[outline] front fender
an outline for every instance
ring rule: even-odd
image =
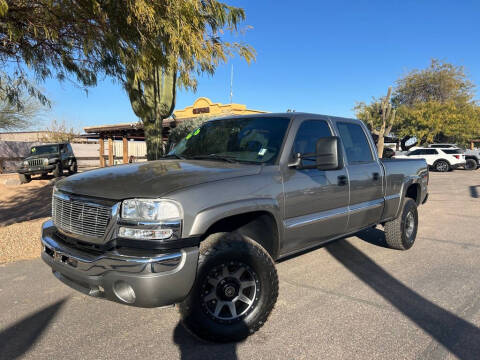
[[[235,201],[215,206],[205,209],[197,214],[195,217],[189,232],[189,236],[197,236],[205,234],[210,227],[218,221],[231,216],[244,214],[249,212],[264,211],[269,212],[275,218],[279,237],[283,233],[278,226],[282,223],[280,206],[276,200],[264,198],[254,198],[245,200]]]

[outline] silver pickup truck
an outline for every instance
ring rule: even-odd
[[[414,244],[418,223],[417,207],[427,200],[428,169],[424,160],[379,160],[372,140],[364,124],[357,120],[303,113],[285,113],[220,118],[209,121],[186,136],[163,160],[110,167],[81,173],[57,182],[52,198],[52,220],[45,222],[42,229],[42,258],[52,269],[54,275],[68,285],[88,295],[140,307],[157,307],[178,304],[184,325],[200,337],[216,341],[234,341],[244,338],[261,327],[275,305],[278,293],[278,281],[275,265],[276,260],[380,224],[384,226],[386,242],[394,249],[407,250]]]

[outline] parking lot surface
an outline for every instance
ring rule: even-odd
[[[268,321],[260,331],[243,342],[235,344],[211,344],[193,338],[180,324],[176,309],[140,309],[87,297],[70,289],[54,278],[49,269],[39,258],[0,266],[0,359],[24,358],[33,359],[125,359],[129,358],[182,359],[474,359],[480,359],[480,240],[479,231],[480,201],[480,171],[459,171],[449,173],[430,173],[430,200],[419,209],[419,231],[415,246],[407,252],[386,249],[382,228],[372,229],[278,263],[280,292],[277,304]]]

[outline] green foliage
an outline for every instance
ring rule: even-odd
[[[470,140],[480,136],[480,110],[478,106],[471,102],[463,104],[451,101],[441,103],[437,101],[430,101],[426,102],[418,102],[411,106],[402,106],[398,109],[399,115],[402,119],[402,126],[397,135],[404,136],[415,136],[422,143],[431,143],[435,141],[445,141],[445,139],[460,144],[465,144]]]
[[[461,103],[466,103],[471,101],[474,96],[474,85],[467,78],[463,67],[432,59],[430,66],[425,69],[419,70],[414,70],[398,80],[393,99],[393,103],[398,106],[402,105],[411,106],[417,103],[434,102],[444,103],[450,101]]]
[[[113,77],[124,84],[127,70],[133,70],[137,79],[146,82],[157,67],[177,70],[179,86],[196,89],[196,76],[201,73],[213,74],[219,64],[227,61],[227,57],[238,54],[249,62],[254,59],[254,49],[242,43],[223,41],[221,36],[225,30],[235,33],[245,17],[243,9],[232,7],[214,0],[167,0],[157,1],[135,0],[124,1],[112,0],[0,0],[0,62],[5,69],[7,62],[12,72],[10,79],[26,78],[26,67],[32,70],[37,80],[41,81],[54,76],[61,81],[70,76],[80,85],[86,87],[96,85],[98,78],[105,75]],[[8,99],[11,103],[21,107],[19,91],[36,92],[40,101],[47,100],[39,89],[20,84],[12,87]]]
[[[415,136],[420,143],[430,143],[436,141],[447,141],[463,144],[472,139],[480,136],[480,108],[474,100],[474,85],[466,76],[463,67],[439,61],[434,59],[426,69],[412,71],[398,80],[390,102],[392,109],[396,109],[395,123],[390,128],[387,121],[385,135],[391,130],[398,136]],[[358,103],[355,107],[357,117],[365,121],[370,127],[373,133],[377,134],[381,131],[382,117],[382,100],[373,99],[370,104]]]

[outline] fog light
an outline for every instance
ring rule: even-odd
[[[114,283],[113,290],[116,296],[122,301],[129,304],[133,304],[135,301],[136,297],[135,293],[133,289],[129,284],[124,281],[118,281]]]
[[[140,229],[136,228],[120,227],[119,229],[118,236],[120,237],[133,239],[144,240],[160,240],[167,239],[171,237],[173,233],[173,229]]]

